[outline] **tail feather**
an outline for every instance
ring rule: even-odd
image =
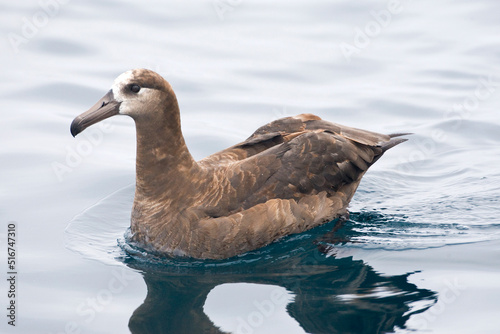
[[[394,138],[396,139],[391,139],[391,140],[381,145],[382,151],[383,152],[384,152],[395,146],[408,140],[409,139],[403,138]],[[407,135],[405,134],[397,134],[400,135]],[[390,136],[392,136],[391,134]],[[397,137],[396,135],[395,137]]]
[[[395,133],[387,135],[391,138],[403,136],[407,135],[411,135],[414,133]]]

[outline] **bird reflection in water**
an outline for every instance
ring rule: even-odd
[[[382,276],[362,260],[354,260],[350,257],[338,258],[333,254],[331,245],[339,241],[337,233],[326,233],[314,230],[322,237],[314,242],[303,234],[299,237],[290,237],[253,253],[223,261],[175,260],[177,259],[151,261],[131,255],[125,261],[128,266],[142,272],[148,291],[143,304],[136,309],[130,318],[129,327],[132,333],[226,333],[214,324],[204,312],[204,305],[210,291],[220,285],[228,283],[250,283],[283,287],[294,295],[294,300],[287,305],[287,311],[307,333],[376,333],[391,332],[398,328],[405,328],[405,324],[411,315],[424,311],[437,301],[436,293],[416,286],[408,281],[409,274],[397,276]],[[333,222],[318,229],[338,229],[341,223]],[[427,306],[416,309],[411,305],[421,301]]]

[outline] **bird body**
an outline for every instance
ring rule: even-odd
[[[184,255],[199,258],[223,259],[262,247],[285,235],[298,233],[332,220],[346,213],[348,205],[367,169],[388,149],[406,140],[397,137],[402,134],[385,135],[328,122],[314,115],[306,114],[279,119],[261,127],[243,142],[194,162],[182,136],[178,103],[170,84],[159,75],[149,70],[138,69],[126,72],[116,79],[111,91],[93,107],[73,121],[70,132],[75,135],[94,123],[116,114],[130,115],[135,121],[137,133],[136,188],[131,218],[131,240],[147,250],[160,254]]]

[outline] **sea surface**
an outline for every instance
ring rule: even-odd
[[[500,333],[500,2],[491,0],[391,1],[261,0],[105,1],[27,0],[0,3],[0,311],[0,333],[243,333]],[[205,261],[182,258],[156,258],[125,243],[133,198],[135,174],[135,130],[132,119],[117,116],[93,126],[74,139],[68,131],[72,120],[102,97],[119,74],[131,68],[149,68],[163,75],[172,85],[180,102],[183,133],[196,160],[243,140],[261,125],[279,118],[309,112],[333,122],[384,133],[411,132],[410,140],[390,150],[368,171],[350,205],[350,219],[340,226],[334,221],[304,233],[284,238],[266,247],[225,261]]]

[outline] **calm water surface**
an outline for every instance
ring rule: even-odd
[[[500,32],[499,1],[369,1],[354,3],[347,1],[154,1],[147,3],[127,1],[76,2],[56,0],[2,3],[1,38],[0,207],[1,276],[7,277],[7,224],[14,221],[17,227],[16,327],[7,324],[7,279],[0,279],[1,333],[183,333],[498,333],[500,288]],[[198,159],[245,139],[259,126],[280,117],[309,112],[331,121],[380,132],[413,132],[411,140],[389,152],[369,170],[351,203],[351,219],[339,228],[336,221],[224,262],[154,258],[124,243],[134,191],[135,130],[131,119],[116,117],[94,126],[74,140],[68,131],[72,119],[95,103],[106,92],[117,75],[136,66],[153,69],[171,81],[180,102],[184,135],[192,154]]]

